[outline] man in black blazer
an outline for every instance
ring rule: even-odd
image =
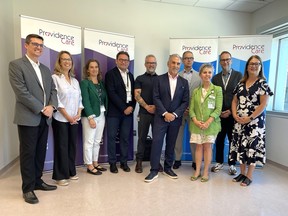
[[[116,164],[117,160],[116,153],[116,142],[117,132],[119,129],[120,159],[120,168],[127,172],[131,171],[127,164],[128,156],[130,133],[133,122],[133,113],[136,103],[134,96],[134,79],[133,74],[129,72],[128,68],[130,60],[129,53],[120,50],[116,57],[116,67],[106,73],[105,79],[105,83],[108,96],[107,126],[108,150],[108,161],[110,165],[110,172],[115,173],[119,173]]]
[[[183,114],[188,106],[189,100],[189,88],[188,81],[177,74],[180,68],[181,61],[181,57],[176,54],[170,55],[167,65],[168,67],[168,73],[158,76],[154,83],[153,90],[153,100],[156,107],[156,111],[154,119],[153,138],[150,162],[151,166],[150,173],[145,179],[145,182],[151,182],[158,177],[159,164],[161,155],[164,137],[166,134],[166,143],[164,167],[164,174],[171,178],[175,179],[179,177],[171,169],[174,157],[174,149],[180,125],[181,125]]]
[[[58,187],[46,184],[41,178],[43,170],[46,153],[49,126],[51,123],[51,119],[53,112],[57,106],[57,93],[51,75],[49,68],[39,62],[38,58],[41,56],[43,49],[43,38],[40,36],[35,34],[31,34],[26,37],[25,43],[25,47],[27,51],[25,56],[9,63],[9,80],[15,94],[16,100],[14,120],[14,123],[18,125],[18,132],[20,144],[20,165],[22,180],[22,185],[23,197],[25,201],[31,204],[39,203],[39,201],[34,192],[34,190],[42,190],[46,191],[50,190],[54,190]]]
[[[231,54],[227,51],[223,51],[220,55],[220,64],[223,70],[212,78],[212,84],[222,87],[223,97],[223,101],[222,112],[220,116],[221,120],[221,130],[218,134],[215,144],[216,144],[216,164],[211,169],[212,172],[217,172],[223,168],[224,154],[223,156],[224,150],[224,146],[226,135],[228,136],[229,144],[229,150],[232,139],[232,131],[234,124],[234,119],[231,112],[231,105],[233,97],[233,91],[236,86],[243,76],[240,72],[236,71],[231,68],[232,64],[232,58]],[[228,160],[229,168],[229,175],[235,175],[237,172],[235,165],[236,163],[234,160],[233,162]]]

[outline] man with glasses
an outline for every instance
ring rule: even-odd
[[[199,73],[192,68],[194,61],[194,56],[192,52],[190,51],[185,51],[182,56],[184,66],[183,70],[179,72],[179,75],[187,80],[189,85],[190,100],[194,89],[198,87],[201,83],[201,78],[199,77]],[[189,106],[188,106],[184,113],[181,126],[180,127],[175,147],[175,161],[173,167],[173,169],[177,169],[181,166],[182,148],[184,133],[186,123],[190,124],[189,123],[190,119],[189,118]],[[194,143],[190,143],[190,147],[192,156],[192,166],[195,170],[196,168],[195,158],[196,144]]]
[[[118,173],[118,169],[116,165],[117,160],[116,153],[116,139],[118,130],[119,130],[120,160],[120,168],[126,172],[130,172],[130,169],[127,164],[129,147],[130,133],[133,121],[133,113],[136,103],[134,97],[134,78],[132,74],[128,70],[130,59],[128,52],[120,51],[116,57],[116,67],[106,73],[105,79],[105,83],[108,96],[107,126],[108,150],[108,161],[110,165],[110,173]]]
[[[222,70],[221,72],[215,75],[212,79],[212,84],[222,87],[223,97],[223,101],[222,112],[220,116],[221,120],[221,130],[218,134],[215,144],[216,144],[216,164],[211,169],[212,172],[217,172],[223,168],[224,156],[224,147],[226,135],[227,135],[229,142],[229,150],[231,145],[232,137],[232,131],[234,123],[234,119],[231,112],[231,105],[233,97],[233,91],[236,86],[243,76],[240,72],[236,71],[231,68],[232,64],[232,58],[231,54],[227,51],[223,51],[220,55],[220,63]],[[230,175],[235,175],[237,172],[235,165],[237,163],[234,161],[228,161],[229,169],[228,171]]]
[[[19,59],[10,62],[9,67],[9,80],[15,94],[16,100],[14,120],[14,123],[18,125],[18,133],[20,144],[20,168],[21,172],[23,197],[26,203],[33,204],[40,202],[39,201],[33,190],[43,190],[45,191],[54,190],[58,187],[47,184],[41,179],[45,160],[49,126],[51,123],[53,112],[57,106],[57,93],[51,75],[49,68],[39,62],[39,58],[43,51],[43,38],[40,36],[35,34],[31,34],[26,37],[25,43],[26,55]]]
[[[150,126],[150,124],[153,130],[153,123],[155,110],[155,106],[153,102],[153,83],[157,76],[155,71],[157,66],[156,56],[150,54],[146,56],[145,60],[145,64],[146,72],[136,78],[135,83],[135,91],[134,89],[135,96],[135,100],[139,103],[138,126],[138,141],[136,157],[136,161],[137,163],[135,168],[135,172],[139,173],[143,173],[142,162],[144,157],[144,153],[146,144],[146,141]]]

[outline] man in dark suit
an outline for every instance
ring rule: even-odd
[[[116,164],[117,160],[116,153],[116,142],[117,132],[119,129],[120,155],[120,168],[126,172],[130,172],[130,169],[127,164],[130,133],[133,121],[133,113],[136,103],[134,96],[134,78],[132,74],[128,69],[130,58],[128,52],[120,51],[116,57],[116,67],[109,71],[107,73],[105,77],[105,83],[108,96],[107,128],[108,148],[108,161],[110,165],[110,172],[115,173],[119,173]]]
[[[227,51],[223,51],[220,55],[220,64],[223,70],[212,78],[212,84],[222,87],[223,97],[223,101],[222,112],[220,116],[221,120],[221,130],[218,134],[215,144],[216,144],[216,163],[211,169],[212,172],[217,172],[223,168],[224,156],[223,157],[224,150],[224,146],[226,135],[228,136],[229,144],[229,148],[230,150],[230,145],[232,138],[232,131],[234,124],[234,119],[231,112],[231,105],[233,97],[233,91],[236,86],[243,76],[240,72],[236,71],[231,68],[232,64],[232,58],[231,54]],[[228,171],[230,175],[235,175],[237,172],[235,165],[237,163],[234,161],[228,161],[229,167],[229,171]]]
[[[49,126],[51,123],[51,119],[53,112],[57,106],[57,93],[52,79],[50,70],[44,65],[40,63],[38,59],[41,55],[43,50],[43,38],[40,36],[35,34],[31,34],[26,37],[25,43],[25,47],[27,51],[25,56],[9,63],[9,79],[15,94],[16,100],[14,120],[14,123],[18,125],[18,132],[20,144],[20,165],[22,180],[22,185],[23,197],[25,201],[31,204],[38,203],[39,201],[34,192],[34,190],[42,190],[46,191],[50,190],[54,190],[58,187],[47,184],[41,179],[45,160]]]
[[[164,167],[164,174],[171,178],[175,179],[179,177],[171,169],[173,163],[174,153],[174,149],[180,125],[181,125],[183,114],[188,106],[189,100],[189,88],[188,81],[177,74],[180,68],[181,61],[181,57],[176,54],[170,55],[167,65],[168,67],[168,73],[158,76],[154,83],[153,90],[153,100],[156,107],[156,111],[154,119],[153,138],[150,162],[151,166],[150,173],[145,179],[145,182],[151,182],[158,177],[159,164],[161,155],[164,137],[166,134],[166,143]]]

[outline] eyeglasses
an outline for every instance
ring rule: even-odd
[[[152,65],[156,65],[158,63],[156,62],[144,62],[147,64]]]
[[[73,59],[67,58],[60,58],[62,61],[71,62],[72,60]]]
[[[40,44],[35,42],[30,42],[30,45],[31,43],[34,47],[38,47],[43,48],[45,47],[44,44]]]
[[[221,62],[228,62],[232,59],[230,58],[226,59],[220,59]]]
[[[253,66],[257,67],[261,66],[261,63],[249,63],[248,66],[252,67]]]
[[[118,59],[118,61],[126,63],[130,61],[127,59]]]
[[[194,60],[194,57],[185,57],[182,59],[187,60]]]

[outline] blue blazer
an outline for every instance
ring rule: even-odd
[[[134,110],[136,103],[136,102],[134,98],[134,78],[131,72],[128,73],[131,85],[131,91],[132,99],[133,100],[128,103],[126,103],[127,96],[126,95],[126,89],[125,84],[121,76],[119,69],[116,67],[106,73],[105,78],[105,83],[106,89],[108,96],[108,109],[107,116],[110,117],[119,117],[123,115],[124,115],[124,111],[128,106],[132,106]],[[129,115],[133,115],[133,111],[132,113]]]
[[[174,95],[173,100],[171,100],[171,94],[169,80],[168,73],[165,73],[165,74],[158,76],[154,83],[153,90],[153,100],[155,107],[156,105],[156,110],[155,117],[163,123],[168,124],[165,120],[164,122],[164,118],[162,115],[166,112],[173,113],[173,112],[179,117],[175,119],[175,120],[170,123],[168,123],[172,125],[181,125],[182,119],[183,114],[189,104],[189,88],[188,81],[182,77],[178,75],[176,89]]]

